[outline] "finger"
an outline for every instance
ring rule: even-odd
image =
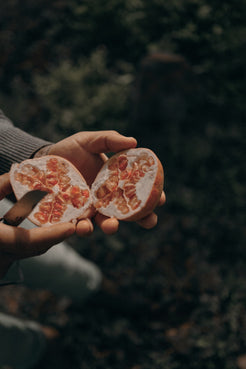
[[[95,217],[95,221],[97,225],[101,228],[104,233],[109,235],[117,232],[119,225],[119,221],[115,218],[109,218],[101,214],[97,213]]]
[[[94,132],[86,132],[86,137],[85,134],[81,135],[78,133],[76,138],[80,141],[81,138],[81,144],[88,152],[93,153],[116,152],[126,149],[132,148],[136,148],[137,143],[136,139],[132,137],[127,137],[122,135],[115,131],[98,131]]]
[[[163,191],[160,198],[158,205],[159,206],[163,206],[165,204],[166,200],[166,196],[164,191]]]
[[[60,223],[60,224],[49,226],[51,227],[42,227],[30,229],[26,229],[19,227],[12,227],[1,223],[0,242],[0,247],[3,252],[13,255],[16,259],[23,258],[40,255],[46,252],[50,247],[63,241],[70,236],[75,232],[75,226],[71,223]]]
[[[81,237],[88,236],[92,234],[93,232],[93,225],[90,219],[84,219],[79,221],[76,227],[76,234]]]
[[[146,229],[150,229],[156,226],[158,221],[158,218],[156,214],[154,213],[152,213],[146,217],[136,222],[142,227]]]
[[[5,197],[12,192],[12,188],[10,183],[9,174],[10,173],[6,173],[0,176],[0,200],[1,200]]]

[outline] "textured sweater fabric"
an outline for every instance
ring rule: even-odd
[[[2,110],[0,110],[0,174],[2,174],[9,171],[11,166],[15,162],[20,162],[26,159],[31,157],[35,152],[46,145],[50,144],[50,142],[44,140],[31,135],[14,126],[12,122],[5,116]]]

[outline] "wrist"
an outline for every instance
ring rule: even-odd
[[[44,146],[39,149],[34,153],[33,152],[32,158],[37,158],[47,155],[49,155],[50,150],[53,145],[54,144],[49,144],[45,146]]]

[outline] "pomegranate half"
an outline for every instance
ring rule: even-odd
[[[38,226],[49,225],[56,223],[70,221],[76,221],[76,219],[85,217],[92,205],[90,190],[82,176],[79,172],[70,162],[59,156],[49,155],[35,159],[28,159],[18,164],[13,164],[10,171],[10,181],[14,192],[17,199],[21,198],[25,193],[33,189],[45,190],[49,192],[37,205],[29,216],[29,220]]]
[[[91,188],[92,198],[94,206],[98,212],[109,217],[115,217],[120,220],[136,221],[146,216],[151,213],[158,203],[163,189],[164,179],[164,173],[163,168],[158,158],[151,150],[143,148],[136,148],[123,151],[116,154],[107,161],[99,172]]]

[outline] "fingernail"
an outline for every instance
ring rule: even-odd
[[[135,138],[131,136],[130,136],[126,138],[133,140],[134,140],[135,146],[137,143],[137,142],[136,138]]]

